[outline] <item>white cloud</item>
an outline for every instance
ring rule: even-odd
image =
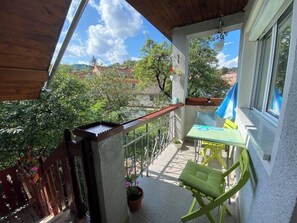
[[[227,56],[228,57],[231,55],[227,55],[221,52],[217,55],[217,58],[219,62],[218,62],[219,64],[219,68],[225,67],[229,68],[233,67],[237,67],[238,65],[238,56],[233,58],[229,60],[227,60]]]
[[[142,59],[138,57],[137,57],[131,57],[131,60],[136,61],[138,61]]]
[[[84,46],[74,44],[69,46],[68,45],[66,52],[67,56],[80,57],[84,56],[86,55],[85,48]]]
[[[234,43],[235,42],[232,41],[224,43],[224,46],[229,45]]]
[[[96,57],[100,57],[105,61],[111,63],[120,62],[120,63],[129,58],[124,41],[126,38],[134,36],[140,29],[142,24],[141,15],[137,12],[123,0],[101,0],[99,4],[94,1],[95,0],[90,0],[90,6],[97,10],[97,11],[101,16],[101,21],[97,25],[93,25],[89,26],[88,31],[88,38],[86,44],[86,51],[88,55],[95,55]]]
[[[90,61],[84,61],[80,60],[76,62],[78,63],[76,64],[81,64],[90,65]]]

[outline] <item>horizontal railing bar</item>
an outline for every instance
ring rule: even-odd
[[[138,137],[134,139],[123,145],[124,149],[125,148],[134,143],[135,142],[140,141],[140,140],[148,135],[157,129],[158,129],[163,126],[163,123],[168,122],[174,118],[175,117],[169,117],[169,118],[165,120],[160,120],[162,121],[158,124],[157,124],[147,132],[144,133]]]
[[[140,136],[134,139],[128,143],[123,145],[123,147],[128,147],[129,145],[134,143],[134,142],[138,141],[147,135],[149,134],[147,133],[145,133]]]
[[[122,132],[126,133],[139,127],[147,123],[152,122],[152,120],[156,119],[179,108],[185,105],[183,104],[172,104],[167,107],[163,109],[157,111],[141,117],[127,122],[122,124],[124,128],[124,131]]]
[[[201,106],[218,106],[222,103],[223,99],[224,98],[186,98],[186,103],[185,103],[186,105]]]

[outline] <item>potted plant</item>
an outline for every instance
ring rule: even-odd
[[[140,209],[144,193],[141,187],[139,187],[139,183],[136,178],[137,176],[134,174],[132,174],[131,168],[126,175],[126,183],[125,183],[127,194],[127,201],[129,209],[132,212],[138,211]]]
[[[170,68],[170,80],[173,81],[178,81],[180,80],[180,76],[184,74],[183,73],[182,70],[177,66],[179,65],[175,65],[173,69],[172,65]]]
[[[27,176],[33,176],[37,173],[39,164],[38,159],[34,154],[33,148],[30,148],[26,153],[22,153],[17,162],[17,166],[18,164],[19,168],[23,168],[26,172]]]
[[[178,139],[175,139],[173,142],[175,147],[178,149],[180,149],[182,147],[183,143],[183,141]]]

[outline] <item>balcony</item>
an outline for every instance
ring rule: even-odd
[[[192,141],[184,141],[182,148],[176,148],[173,139],[178,137],[178,133],[175,128],[179,121],[178,113],[181,107],[186,108],[189,115],[188,120],[192,126],[198,110],[213,109],[208,105],[215,105],[208,100],[205,102],[200,100],[199,104],[206,105],[201,107],[177,105],[173,105],[135,120],[123,124],[122,129],[119,125],[103,126],[108,123],[89,125],[75,129],[75,134],[86,139],[91,139],[92,143],[107,140],[98,151],[108,148],[107,155],[110,159],[104,163],[106,159],[103,156],[100,167],[94,162],[96,154],[92,153],[91,158],[86,147],[87,143],[82,139],[70,140],[66,133],[64,141],[49,158],[41,163],[42,167],[38,177],[35,176],[33,180],[36,185],[47,185],[43,190],[43,194],[49,194],[48,198],[40,198],[41,202],[37,206],[42,206],[49,217],[45,218],[40,222],[58,222],[62,219],[70,219],[70,204],[72,200],[77,207],[81,201],[87,202],[91,220],[98,211],[98,203],[102,201],[102,196],[117,203],[119,199],[123,202],[115,193],[115,199],[106,195],[105,187],[111,188],[115,185],[111,178],[115,178],[116,181],[123,179],[124,172],[109,170],[114,168],[118,171],[123,162],[126,169],[131,168],[138,177],[141,187],[144,191],[144,198],[141,209],[137,212],[133,213],[128,212],[130,222],[180,222],[180,217],[187,213],[192,201],[192,195],[189,190],[179,187],[178,177],[189,159],[194,161],[195,153]],[[225,215],[225,221],[230,223],[237,222],[237,213],[236,198],[233,198],[228,205],[232,213],[232,216]],[[117,150],[111,151],[112,140],[123,142],[118,151],[123,157],[114,154]],[[91,179],[98,177],[98,168],[100,168],[102,185],[94,184]],[[201,217],[190,222],[208,222],[207,217]],[[215,168],[221,168],[215,160],[208,164]],[[104,179],[105,171],[114,173]],[[67,181],[60,183],[60,179],[67,176]],[[109,211],[113,210],[103,203]],[[110,133],[115,129],[114,135]],[[70,166],[70,171],[68,168],[67,161]],[[226,160],[226,154],[222,155]],[[202,162],[200,156],[198,162]],[[103,189],[99,192],[98,187]],[[214,216],[219,217],[215,212]],[[106,170],[103,169],[106,164]],[[124,201],[125,210],[126,205]]]
[[[144,191],[144,197],[141,209],[137,212],[133,213],[129,213],[130,223],[143,223],[158,222],[162,223],[175,222],[181,222],[180,217],[187,213],[193,199],[191,192],[189,190],[179,187],[179,183],[177,179],[186,164],[187,160],[194,160],[194,151],[193,142],[190,141],[186,141],[181,149],[176,149],[174,144],[170,144],[155,160],[149,167],[148,176],[139,177],[140,185]],[[237,222],[237,209],[236,198],[233,198],[228,206],[232,213],[232,216],[226,215],[225,218],[225,222],[229,223],[233,223]],[[205,223],[209,222],[205,215],[189,222],[194,222]],[[220,165],[215,160],[210,164],[217,169]],[[216,213],[217,209],[216,208],[212,215],[218,217]]]

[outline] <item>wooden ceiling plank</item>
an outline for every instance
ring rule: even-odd
[[[8,94],[2,95],[1,93],[0,97],[0,101],[4,101],[19,100],[26,100],[37,99],[39,96],[39,91],[38,93],[34,93],[18,94]]]
[[[9,91],[14,90],[22,89],[26,88],[28,90],[26,91],[33,89],[38,89],[38,91],[40,90],[43,85],[43,83],[41,82],[28,82],[24,83],[24,82],[21,83],[17,82],[9,83],[5,82],[1,82],[0,85],[0,91],[4,91],[9,90]]]
[[[17,69],[27,69],[31,70],[35,69],[38,70],[42,70],[47,71],[48,67],[48,62],[47,58],[41,58],[26,56],[26,57],[18,55],[0,55],[0,67],[9,67]],[[20,61],[18,63],[14,62],[16,61]]]
[[[180,0],[171,1],[167,0],[125,0],[138,11],[149,21],[161,32],[169,39],[173,38],[172,37],[171,30],[176,27],[180,27],[197,23],[217,18],[222,15],[226,16],[237,13],[242,11],[247,3],[248,0],[238,0],[234,1],[230,0],[186,0],[188,1]]]
[[[19,49],[21,51],[31,50],[32,51],[40,51],[45,52],[42,54],[45,54],[51,51],[52,50],[52,46],[48,45],[46,45],[43,43],[42,42],[31,39],[22,38],[12,44],[11,41],[6,40],[8,39],[2,39],[0,36],[0,52],[5,53],[9,51],[13,48],[15,49]]]
[[[52,0],[49,2],[40,1],[32,0],[26,0],[25,5],[23,1],[21,2],[16,0],[10,1],[12,0],[1,0],[1,13],[8,12],[11,16],[16,17],[20,17],[29,21],[34,22],[38,21],[46,24],[53,25],[58,22],[58,24],[61,20],[64,21],[65,15],[67,12],[71,1],[67,1]]]
[[[50,53],[50,51],[46,52],[40,52],[40,50],[37,50],[29,47],[17,46],[16,45],[12,46],[11,44],[5,44],[7,45],[1,44],[0,43],[0,48],[1,52],[2,52],[0,56],[1,60],[6,58],[4,57],[9,57],[10,54],[12,58],[13,57],[28,57],[23,59],[29,59],[31,58],[38,62],[41,62],[38,60],[47,59],[48,59],[48,53]],[[1,63],[1,61],[0,60],[0,65]]]
[[[15,80],[15,81],[19,80],[28,81],[46,81],[48,78],[48,73],[47,71],[39,70],[20,69],[10,68],[6,68],[0,67],[0,80],[3,81],[10,81]]]
[[[58,23],[49,25],[50,24],[45,24],[39,21],[32,22],[32,21],[16,17],[11,17],[11,15],[7,15],[0,10],[0,15],[1,33],[3,33],[3,37],[12,36],[18,37],[21,38],[21,36],[33,37],[36,35],[40,38],[48,39],[55,38],[58,32],[63,24],[63,20]]]
[[[44,83],[48,78],[48,70],[59,37],[72,0],[54,0],[48,1],[24,0],[1,0],[0,15],[0,70],[0,100],[16,100],[33,99],[38,98]]]

